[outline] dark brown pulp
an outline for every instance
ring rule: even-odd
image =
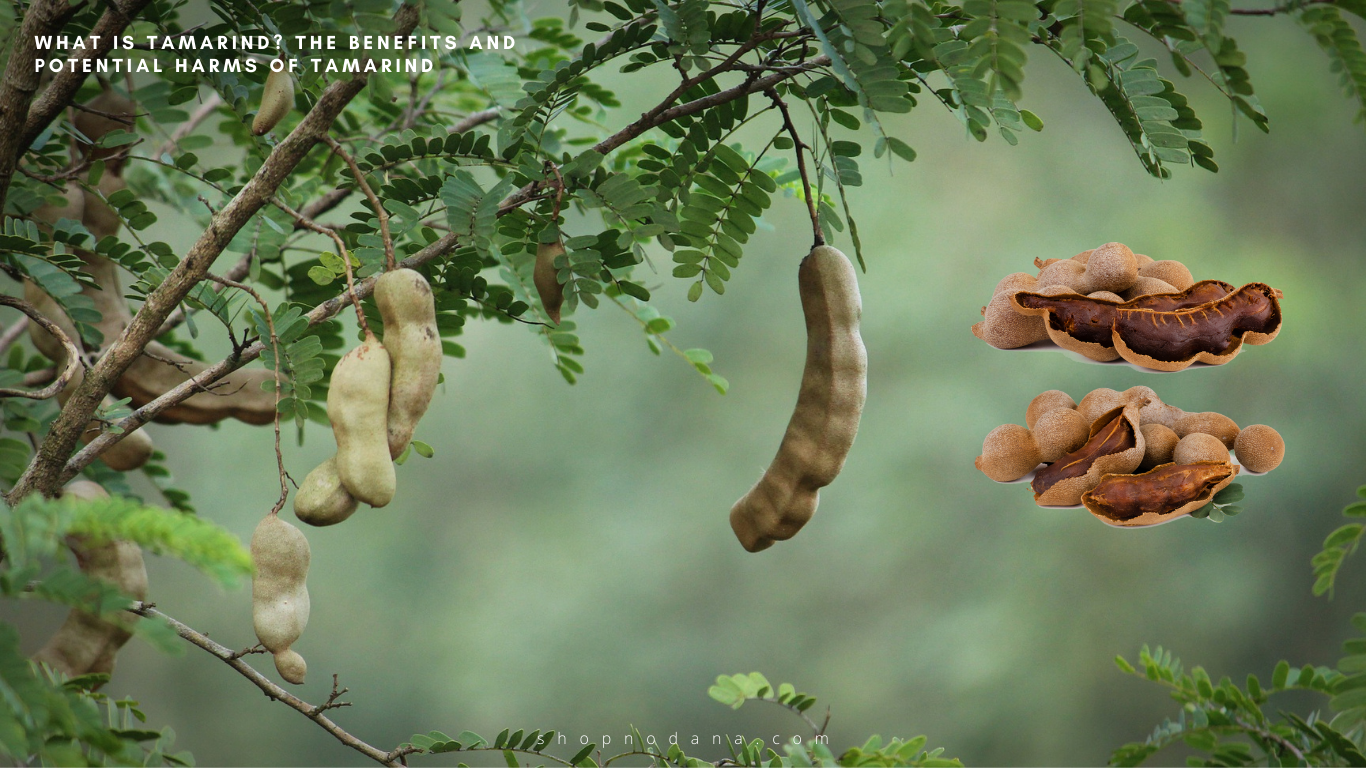
[[[1122,303],[1076,295],[1051,297],[1035,293],[1019,292],[1014,298],[1024,308],[1048,310],[1048,321],[1052,327],[1080,341],[1098,344],[1107,348],[1113,347],[1112,331],[1119,309],[1143,309],[1163,312],[1198,306],[1221,298],[1233,290],[1233,285],[1219,281],[1202,281],[1179,293],[1144,296]]]
[[[1115,330],[1131,350],[1157,360],[1176,362],[1188,360],[1201,352],[1222,355],[1247,332],[1271,333],[1279,327],[1281,316],[1274,289],[1262,283],[1250,283],[1221,299],[1196,307],[1171,311],[1156,311],[1123,307],[1116,309]]]
[[[1116,409],[1097,419],[1098,426],[1093,425],[1091,437],[1081,448],[1062,457],[1056,462],[1038,471],[1032,481],[1031,486],[1036,497],[1042,494],[1062,480],[1085,475],[1098,458],[1132,449],[1137,443],[1132,425],[1123,416],[1123,409]]]
[[[1147,514],[1166,514],[1200,498],[1212,488],[1230,477],[1233,472],[1232,465],[1220,462],[1203,462],[1195,464],[1162,466],[1140,475],[1108,475],[1087,495],[1088,507],[1097,513],[1112,520],[1125,521]]]

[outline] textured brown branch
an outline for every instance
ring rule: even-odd
[[[62,468],[72,454],[90,416],[119,379],[147,345],[170,314],[201,280],[238,231],[261,209],[312,148],[326,134],[333,121],[365,86],[368,79],[362,72],[351,79],[334,83],[321,93],[315,105],[294,130],[281,141],[247,185],[216,215],[202,235],[165,279],[145,300],[140,310],[67,401],[33,459],[8,496],[13,503],[33,492],[51,494],[58,486]],[[395,35],[407,35],[415,28],[420,13],[413,5],[404,5],[395,16]]]
[[[274,683],[244,661],[240,655],[181,622],[163,613],[148,603],[136,601],[128,611],[144,618],[155,618],[164,621],[174,629],[179,636],[222,661],[253,683],[269,698],[276,700],[297,711],[317,724],[344,745],[385,766],[401,766],[399,750],[387,752],[373,746],[351,734],[323,714],[328,709],[346,705],[334,703],[338,694],[334,680],[334,694],[328,701],[328,705],[312,705]]]
[[[0,305],[12,307],[21,311],[61,343],[67,358],[67,366],[51,384],[40,390],[34,391],[10,388],[0,388],[0,398],[15,397],[39,400],[53,397],[65,387],[81,366],[81,350],[77,346],[57,324],[44,316],[30,302],[0,294]]]

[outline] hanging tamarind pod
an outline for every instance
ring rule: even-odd
[[[294,511],[298,520],[314,526],[329,526],[344,521],[356,511],[358,502],[346,489],[341,482],[334,455],[313,469],[306,477],[294,499]]]
[[[252,584],[253,623],[255,632],[262,645],[273,654],[276,667],[282,678],[291,683],[303,684],[308,666],[302,656],[292,649],[306,627],[310,611],[310,600],[306,582],[310,561],[310,548],[307,540],[299,529],[270,512],[257,526],[252,536],[250,548],[255,569]]]
[[[557,257],[566,253],[561,241],[555,242],[538,244],[533,274],[533,281],[543,306],[551,320],[556,324],[560,323],[563,300],[563,286],[558,279],[558,269],[554,263]]]
[[[34,660],[70,676],[95,672],[112,673],[117,652],[131,637],[136,617],[130,615],[108,620],[84,611],[73,609],[62,626],[34,656]],[[76,557],[79,569],[87,576],[110,583],[126,596],[139,600],[147,599],[148,580],[140,548],[134,542],[116,541],[91,546],[83,537],[69,536],[68,543]],[[97,483],[81,480],[67,484],[61,496],[89,500],[109,497]]]
[[[391,371],[390,357],[382,343],[368,330],[363,342],[343,356],[334,369],[327,399],[327,409],[337,445],[336,466],[342,484],[353,497],[374,507],[383,507],[391,501],[396,490],[396,476],[389,452],[387,425]]]
[[[861,298],[853,266],[844,254],[831,246],[816,246],[802,261],[798,271],[799,289],[807,333],[807,357],[797,403],[775,458],[756,485],[735,504],[730,513],[731,526],[745,550],[756,552],[794,536],[817,509],[819,489],[831,483],[841,470],[856,435],[866,395],[867,354],[859,333]]]
[[[397,458],[409,444],[417,424],[426,411],[433,396],[440,373],[442,349],[437,329],[433,294],[427,280],[419,273],[410,269],[396,269],[385,273],[376,282],[374,295],[384,323],[384,347],[391,361],[391,377],[387,418],[387,441],[390,457]]]
[[[269,72],[263,87],[260,107],[252,122],[252,133],[257,136],[263,135],[278,125],[294,106],[294,84],[291,76],[286,70]]]

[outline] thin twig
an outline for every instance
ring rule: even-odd
[[[24,300],[0,294],[0,305],[8,306],[19,310],[59,341],[63,347],[67,358],[67,365],[60,375],[48,386],[36,391],[12,388],[0,388],[0,398],[15,397],[38,400],[48,399],[60,393],[81,366],[81,351],[62,329],[54,322],[42,315],[35,306]]]
[[[23,333],[27,328],[29,321],[27,316],[22,316],[13,324],[0,333],[0,353],[6,352],[9,348]]]
[[[370,330],[359,301],[364,297],[357,297],[350,255],[345,243],[334,229],[329,228],[309,219],[299,212],[277,200],[273,202],[287,214],[294,218],[297,225],[314,232],[325,235],[331,238],[338,249],[338,254],[343,263],[348,288],[347,293],[352,297],[360,328],[369,336]]]
[[[382,204],[366,180],[354,159],[337,141],[329,136],[325,136],[324,140],[332,150],[346,162],[358,186],[366,197],[378,220],[385,253],[385,269],[392,271],[395,267],[395,254],[389,226],[389,217]]]
[[[222,98],[215,92],[196,109],[187,120],[179,125],[157,151],[156,156],[160,157],[171,153],[177,149],[179,142],[188,136],[206,119],[224,103]]]
[[[814,239],[814,247],[825,245],[824,235],[821,229],[816,205],[809,179],[804,156],[805,152],[811,148],[800,139],[786,104],[773,88],[766,93],[781,112],[784,126],[794,143],[794,151],[805,198],[811,221]]]

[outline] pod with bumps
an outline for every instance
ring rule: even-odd
[[[1229,461],[1230,455],[1228,450],[1220,439],[1212,435],[1199,432],[1195,432],[1180,438],[1173,451],[1172,461],[1177,464],[1191,464],[1208,461],[1219,463],[1225,463]]]
[[[306,662],[292,647],[306,627],[311,609],[306,583],[310,560],[309,544],[301,531],[272,513],[267,515],[255,529],[250,546],[255,571],[252,583],[253,621],[255,633],[263,646],[273,654],[276,667],[282,678],[291,683],[303,684],[306,672]]]
[[[730,513],[731,527],[745,550],[756,552],[795,535],[817,510],[819,489],[832,483],[841,470],[856,435],[866,395],[867,357],[859,331],[861,300],[855,270],[845,255],[831,246],[818,245],[802,260],[798,272],[799,291],[807,330],[807,358],[796,406],[775,458],[756,485],[734,504]]]
[[[396,269],[385,273],[376,282],[374,296],[384,322],[384,348],[390,357],[391,373],[387,419],[387,439],[390,458],[397,458],[409,444],[418,422],[425,413],[432,399],[440,374],[442,348],[437,328],[433,293],[427,281],[420,273],[410,269]]]
[[[340,481],[351,496],[374,507],[383,507],[391,501],[396,491],[396,475],[390,456],[387,426],[391,372],[390,358],[383,344],[368,331],[363,342],[343,356],[334,369],[327,399],[327,410],[337,444],[336,465]]]
[[[294,499],[294,511],[298,519],[308,524],[321,527],[339,523],[349,518],[357,510],[358,502],[344,487],[337,471],[336,460],[333,456],[314,468],[306,477]]]
[[[294,84],[290,74],[283,69],[279,71],[272,71],[268,74],[263,87],[260,107],[252,123],[252,135],[261,136],[275,128],[292,109],[294,105]]]
[[[1055,407],[1038,416],[1032,428],[1028,429],[1009,423],[996,428],[984,440],[982,453],[975,461],[975,466],[990,478],[999,482],[1010,482],[1024,477],[1042,462],[1050,463],[1058,461],[1062,456],[1081,447],[1088,439],[1090,425],[1075,410],[1065,407]]]
[[[558,278],[558,268],[555,263],[556,259],[566,253],[561,241],[557,240],[554,243],[538,243],[533,273],[533,281],[542,304],[549,318],[556,324],[560,323],[564,295],[563,287]]]

